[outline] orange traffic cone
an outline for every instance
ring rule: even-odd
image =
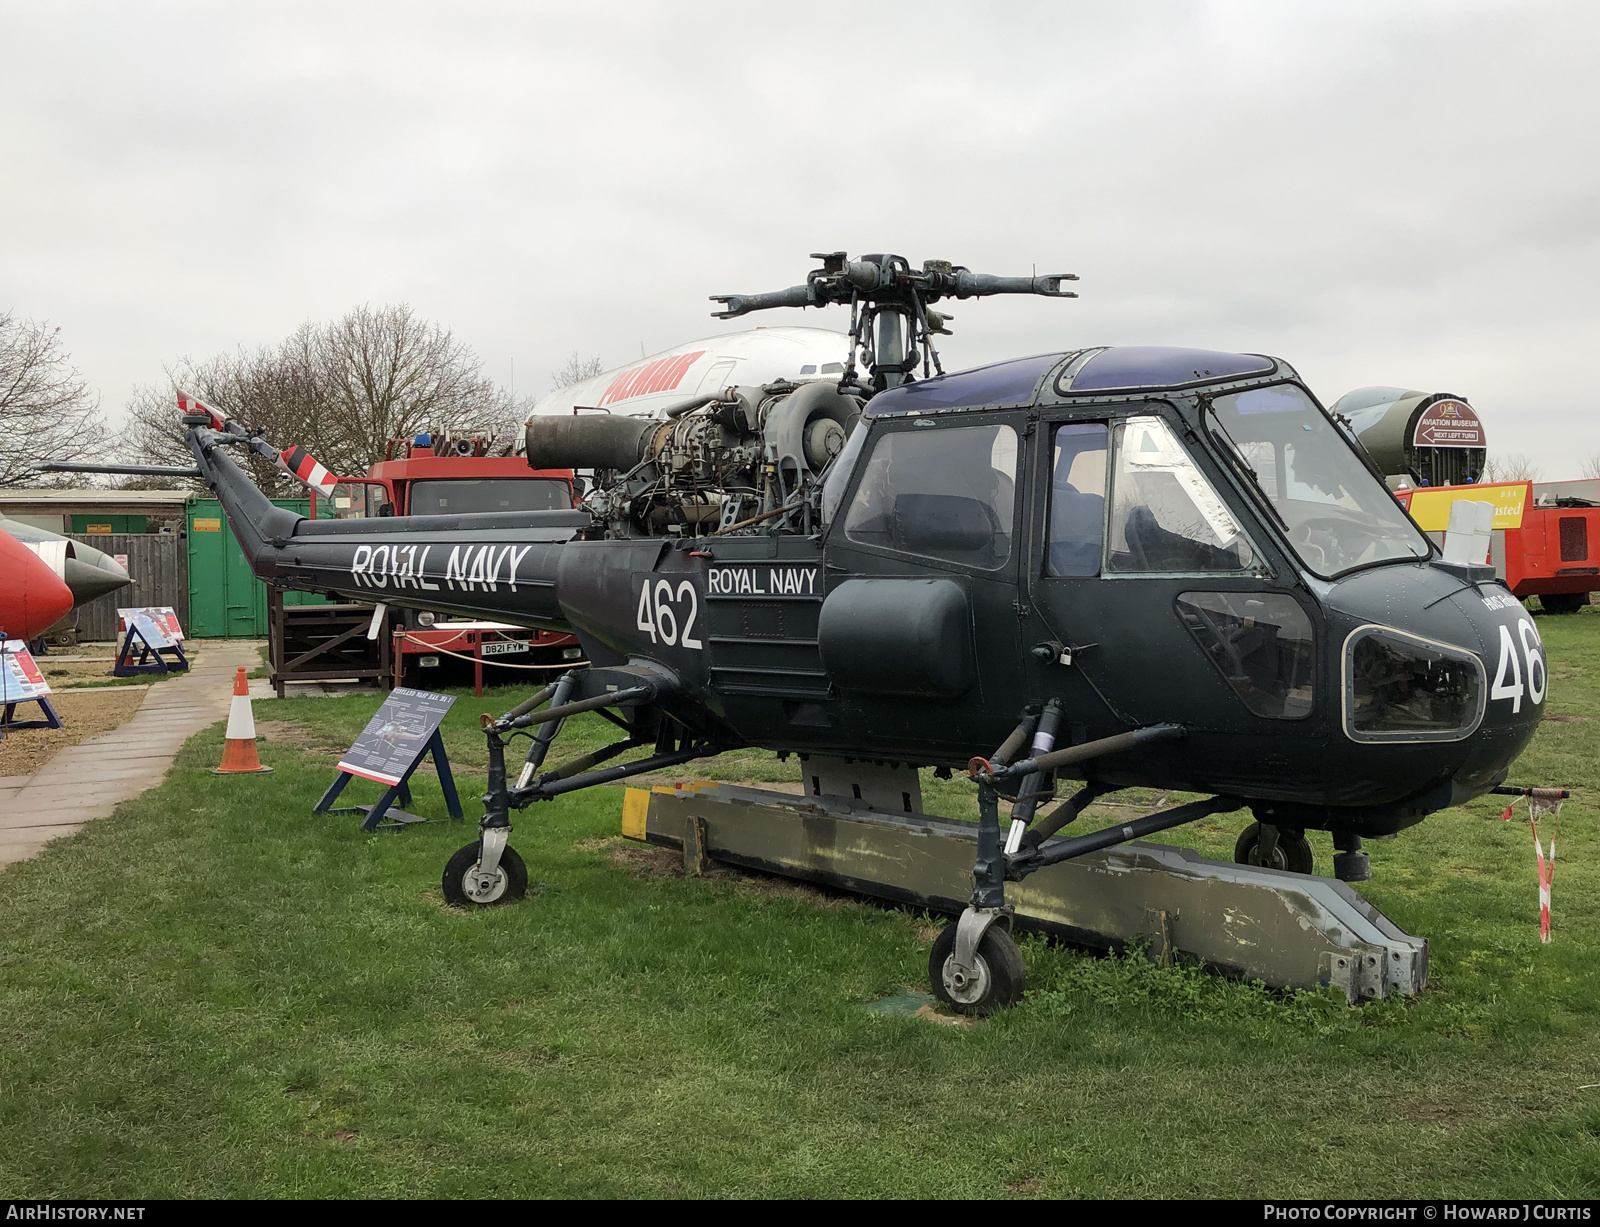
[[[247,773],[269,773],[273,768],[261,764],[256,749],[254,724],[246,668],[239,667],[236,674],[222,760],[219,767],[212,769],[214,774]]]

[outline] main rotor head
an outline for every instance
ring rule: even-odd
[[[912,376],[920,353],[924,378],[932,371],[944,373],[931,341],[932,335],[949,335],[947,316],[927,308],[945,298],[965,299],[1003,294],[1025,294],[1061,298],[1077,298],[1064,284],[1078,279],[1075,274],[1050,274],[1025,277],[1005,277],[977,273],[948,261],[928,260],[916,271],[903,256],[884,253],[866,254],[852,261],[845,252],[811,253],[824,264],[808,273],[805,283],[774,292],[750,295],[711,295],[725,309],[711,313],[722,320],[772,308],[849,305],[852,310],[850,359],[840,389],[854,383],[857,350],[870,373],[871,391],[902,383]]]

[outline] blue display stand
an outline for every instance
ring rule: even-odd
[[[145,616],[129,619],[126,632],[112,671],[114,676],[124,677],[189,670],[189,664],[181,642],[170,638]],[[137,650],[137,662],[133,657]]]
[[[441,735],[436,729],[415,760],[398,781],[387,788],[376,804],[333,808],[333,803],[356,773],[342,770],[314,808],[313,813],[362,813],[366,816],[361,824],[362,830],[399,829],[407,825],[430,821],[426,818],[394,807],[396,800],[401,806],[410,805],[412,798],[408,782],[411,775],[431,751],[449,815],[456,821],[463,821],[463,814]]]
[[[410,778],[425,758],[431,753],[450,817],[459,822],[464,818],[439,727],[455,698],[429,692],[397,687],[392,691],[339,763],[339,774],[316,805],[313,813],[365,813],[362,830],[397,829],[429,820],[396,807],[411,804]],[[354,776],[387,785],[377,804],[334,808],[333,804]]]
[[[56,729],[62,727],[62,721],[50,702],[47,696],[41,695],[36,697],[15,702],[6,702],[0,712],[0,740],[11,730],[45,728]],[[41,719],[18,720],[14,718],[15,709],[23,702],[37,702],[44,717]]]
[[[50,688],[34,662],[26,645],[21,640],[0,640],[0,740],[11,730],[32,729],[57,729],[62,727],[62,721],[49,699]],[[17,720],[15,714],[19,705],[30,702],[38,703],[42,718]]]

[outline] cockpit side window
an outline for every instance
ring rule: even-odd
[[[1252,569],[1256,554],[1240,525],[1162,417],[1135,415],[1117,424],[1115,431],[1115,466],[1106,569],[1107,574],[1198,573],[1240,572]]]
[[[1018,439],[1012,426],[994,425],[900,429],[880,435],[874,444],[845,519],[845,535],[852,541],[989,570],[1002,566],[1011,555]]]
[[[1056,576],[1091,576],[1099,573],[1103,551],[1108,447],[1108,426],[1104,423],[1071,423],[1057,427],[1052,462],[1046,574]]]

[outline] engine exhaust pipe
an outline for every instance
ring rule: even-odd
[[[590,414],[575,416],[537,416],[528,421],[525,431],[525,455],[531,467],[537,469],[556,468],[628,470],[637,465],[647,452],[649,443],[660,423],[650,418]]]

